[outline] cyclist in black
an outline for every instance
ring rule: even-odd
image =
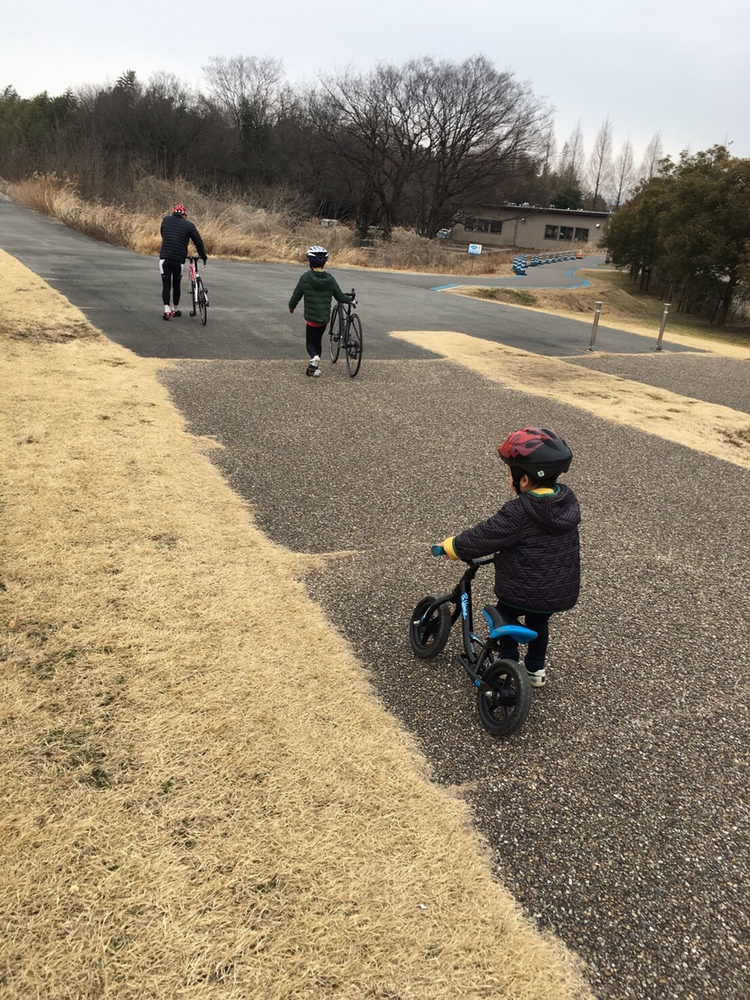
[[[160,254],[160,271],[162,278],[162,295],[164,307],[163,319],[168,320],[172,317],[178,317],[182,314],[179,309],[181,276],[188,251],[188,244],[191,239],[198,253],[205,265],[207,257],[203,241],[195,225],[187,219],[187,212],[182,204],[176,204],[171,213],[163,218],[160,231],[162,239]],[[173,303],[170,308],[170,293]]]

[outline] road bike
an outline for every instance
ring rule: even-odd
[[[331,313],[329,329],[329,349],[332,363],[336,363],[343,348],[349,373],[352,378],[356,376],[360,368],[362,355],[362,328],[360,319],[354,310],[354,306],[351,302],[346,305],[342,303],[335,303]],[[352,299],[356,300],[355,288],[351,292]]]
[[[189,265],[190,289],[191,309],[189,315],[193,318],[198,312],[202,323],[205,326],[207,322],[207,313],[209,304],[207,288],[198,272],[198,261],[202,258],[191,256],[188,257]]]
[[[524,644],[538,637],[536,632],[517,623],[508,623],[494,605],[487,605],[481,610],[488,626],[488,636],[483,640],[475,633],[473,621],[472,582],[479,568],[494,561],[491,557],[467,561],[467,568],[456,586],[450,593],[439,596],[426,596],[416,605],[410,620],[409,637],[412,650],[418,658],[425,659],[435,657],[445,648],[453,625],[460,616],[464,651],[457,657],[477,690],[477,707],[480,720],[485,729],[494,736],[508,736],[517,730],[527,718],[532,698],[532,688],[525,667],[517,661],[502,658],[499,648],[501,638],[505,636]],[[432,546],[432,555],[439,556],[446,554],[443,546]]]

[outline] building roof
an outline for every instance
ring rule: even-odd
[[[479,209],[473,209],[473,211],[519,211],[552,212],[556,213],[567,212],[578,215],[585,215],[600,218],[607,218],[611,213],[608,211],[599,211],[583,209],[573,209],[558,207],[551,205],[545,206],[533,205],[529,203],[505,203],[496,205],[484,205]]]

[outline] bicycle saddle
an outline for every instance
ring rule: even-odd
[[[507,636],[521,643],[526,643],[537,638],[537,632],[519,624],[507,622],[496,607],[492,605],[488,605],[483,608],[482,613],[490,625],[489,639],[496,639],[502,636]]]

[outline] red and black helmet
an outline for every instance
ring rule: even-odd
[[[552,479],[569,469],[573,456],[565,441],[554,430],[536,427],[526,427],[511,433],[508,437],[497,449],[502,460],[512,469],[518,469],[542,479]]]
[[[173,207],[172,213],[173,215],[178,216],[185,218],[187,217],[187,212],[185,208],[182,204],[178,204]]]

